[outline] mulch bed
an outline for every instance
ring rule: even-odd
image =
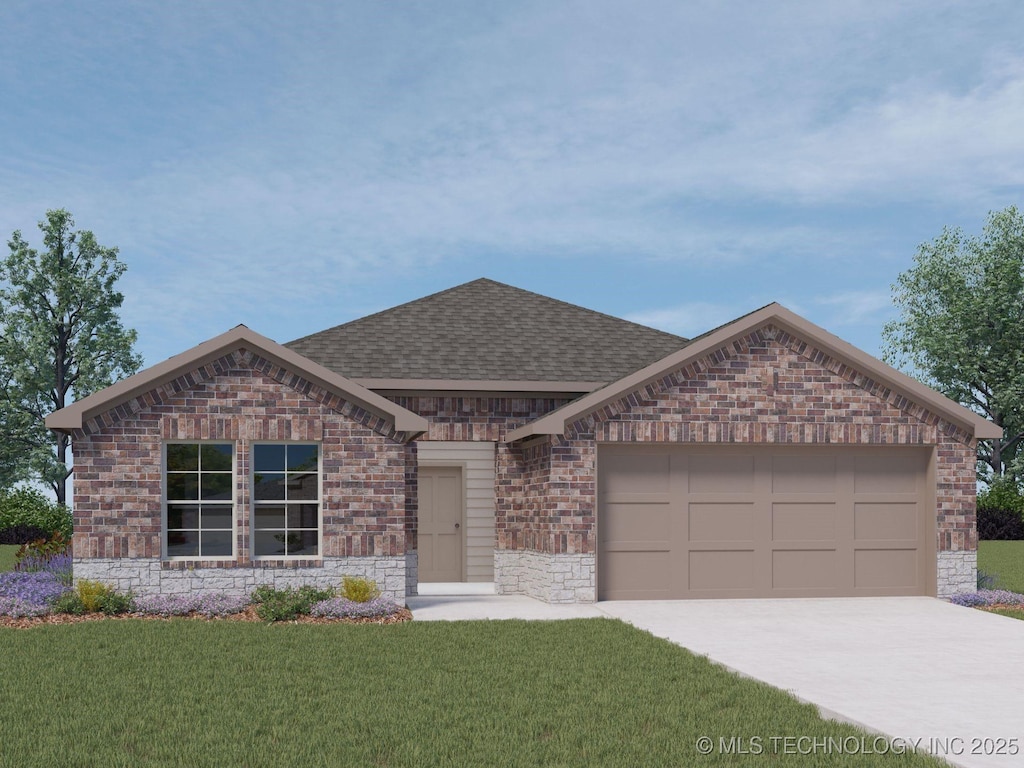
[[[26,629],[51,624],[73,624],[92,621],[142,620],[167,621],[174,619],[186,619],[206,621],[235,621],[267,623],[257,615],[253,607],[249,606],[239,613],[213,617],[207,617],[200,614],[189,614],[185,616],[168,617],[137,613],[129,613],[111,616],[100,613],[78,615],[66,614],[49,614],[44,616],[19,618],[4,616],[0,616],[0,627]],[[413,619],[411,611],[405,607],[394,614],[380,618],[328,618],[309,616],[301,616],[296,620],[272,623],[281,624],[367,624],[386,625],[404,623]]]

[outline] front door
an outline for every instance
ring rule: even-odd
[[[463,578],[463,509],[462,470],[458,467],[421,467],[419,469],[418,500],[418,577],[420,582],[461,582]]]

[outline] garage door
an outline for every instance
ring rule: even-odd
[[[627,446],[608,445],[598,448],[598,587],[600,599],[641,599],[921,595],[935,593],[934,506],[928,484],[930,450],[911,448],[774,448]]]

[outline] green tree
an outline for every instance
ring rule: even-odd
[[[1024,472],[1024,276],[1024,216],[1013,206],[990,214],[980,237],[967,237],[959,228],[946,228],[938,238],[920,246],[912,268],[900,275],[893,287],[894,301],[900,312],[899,318],[885,326],[886,361],[907,369],[954,400],[991,420],[1005,431],[1002,439],[983,441],[979,446],[979,476],[988,482],[1000,478],[1019,480]]]
[[[45,248],[41,253],[30,247],[17,230],[9,242],[10,253],[0,265],[0,378],[4,387],[0,402],[0,458],[8,456],[8,465],[14,465],[18,480],[37,479],[51,485],[59,504],[66,504],[69,436],[47,430],[43,420],[50,413],[107,386],[119,378],[137,371],[142,360],[132,351],[137,333],[123,326],[117,313],[124,297],[113,287],[126,268],[117,258],[117,249],[100,247],[91,231],[73,231],[74,220],[67,210],[50,210],[39,224]]]

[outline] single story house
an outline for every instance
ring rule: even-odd
[[[46,424],[71,435],[74,459],[74,574],[146,593],[210,589],[244,592],[259,584],[338,583],[341,574],[368,575],[399,600],[427,582],[493,582],[498,594],[523,593],[552,603],[609,599],[897,595],[948,595],[974,589],[976,576],[975,441],[1001,434],[993,424],[774,303],[690,340],[482,278],[282,345],[240,326],[51,414]]]

